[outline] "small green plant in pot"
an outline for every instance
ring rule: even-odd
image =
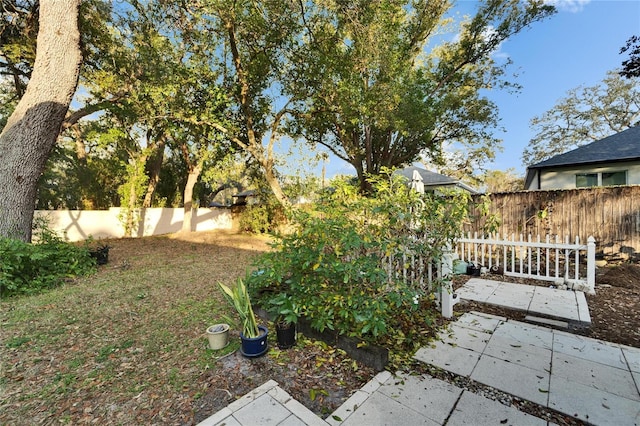
[[[291,296],[284,293],[280,293],[269,301],[269,312],[275,315],[275,322],[278,346],[280,349],[288,349],[295,345],[296,339],[296,326],[299,316],[299,310],[297,306],[294,302]]]
[[[265,354],[268,348],[267,341],[268,331],[266,327],[257,324],[256,317],[254,313],[246,286],[242,280],[238,279],[235,287],[230,288],[223,284],[219,283],[221,289],[226,300],[234,307],[240,318],[242,326],[242,330],[240,334],[241,340],[241,350],[242,354],[248,357],[255,357]]]

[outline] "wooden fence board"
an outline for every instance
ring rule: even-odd
[[[498,215],[502,222],[496,231],[503,235],[519,234],[544,235],[558,235],[563,239],[568,235],[573,237],[578,236],[585,242],[589,236],[595,237],[598,252],[608,256],[640,259],[640,185],[619,187],[601,187],[564,190],[530,191],[490,194],[491,204],[490,213]],[[478,219],[465,226],[465,232],[474,232],[483,233],[485,220],[479,216],[479,210],[473,207],[471,214]],[[481,195],[475,195],[472,200],[479,204]]]

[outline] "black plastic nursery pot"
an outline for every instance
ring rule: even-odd
[[[89,251],[90,255],[96,260],[97,265],[104,265],[108,263],[109,249],[111,248],[108,246],[102,246],[97,248]]]
[[[478,266],[473,265],[469,265],[468,267],[467,265],[467,275],[474,276],[480,276],[481,274],[481,268]]]
[[[261,333],[258,337],[252,338],[245,337],[242,333],[240,333],[241,341],[241,352],[243,356],[250,357],[258,357],[262,355],[267,352],[268,348],[268,344],[267,340],[268,336],[268,330],[265,326],[259,325],[258,328]]]
[[[288,349],[294,346],[296,342],[296,327],[294,323],[276,323],[276,328],[277,342],[279,349]]]

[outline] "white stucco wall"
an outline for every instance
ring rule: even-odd
[[[90,236],[96,239],[107,238],[118,238],[124,236],[124,227],[119,218],[121,208],[111,208],[107,210],[71,210],[35,211],[35,217],[46,217],[51,228],[57,231],[69,241],[82,241]],[[181,230],[185,211],[181,208],[148,208],[138,212],[140,223],[134,236],[138,237],[173,233]],[[205,231],[217,229],[232,229],[232,217],[230,209],[205,208],[193,209],[192,226],[192,231]]]
[[[613,172],[627,170],[627,185],[640,184],[640,164],[636,163],[613,163],[609,165],[596,166],[592,165],[588,166],[567,168],[554,171],[540,171],[540,188],[537,188],[537,182],[534,181],[530,189],[540,189],[544,190],[559,189],[576,189],[576,174],[583,173],[594,173]]]

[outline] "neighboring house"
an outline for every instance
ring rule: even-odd
[[[412,166],[395,171],[399,174],[405,177],[409,181],[415,180],[414,177],[414,172],[418,173],[422,179],[422,183],[425,192],[432,192],[439,188],[460,188],[474,194],[478,193],[477,190],[457,179],[430,171],[418,167]]]
[[[257,204],[257,192],[254,190],[246,190],[231,196],[234,198],[233,206],[243,206],[249,204]]]
[[[636,126],[613,135],[551,158],[528,167],[525,182],[525,190],[569,189],[598,186],[627,185],[640,184],[640,126]]]

